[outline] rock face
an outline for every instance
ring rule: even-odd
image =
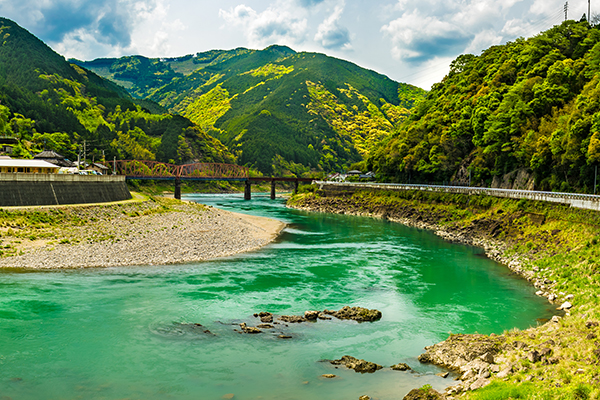
[[[362,373],[373,373],[382,368],[382,366],[377,364],[353,357],[346,355],[340,359],[331,361],[331,364],[336,365],[342,365],[357,372]]]
[[[409,392],[402,400],[444,400],[446,396],[444,396],[435,390],[431,388],[425,389],[414,389]]]
[[[383,314],[378,310],[374,309],[369,309],[361,307],[352,307],[346,306],[341,309],[337,311],[325,310],[322,313],[332,315],[339,319],[345,319],[354,320],[360,322],[370,322],[380,320]]]

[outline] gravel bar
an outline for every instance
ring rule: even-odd
[[[279,221],[229,212],[193,203],[169,201],[168,207],[164,206],[166,199],[156,199],[135,205],[85,206],[69,208],[66,212],[72,218],[74,213],[81,223],[47,227],[40,232],[51,232],[51,239],[30,240],[11,233],[26,228],[10,227],[0,230],[3,244],[10,244],[18,249],[17,255],[0,258],[0,268],[49,269],[62,269],[143,265],[162,265],[203,261],[258,249],[274,240],[286,224]]]

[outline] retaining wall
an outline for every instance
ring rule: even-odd
[[[485,195],[489,196],[552,202],[570,205],[572,207],[600,211],[600,196],[596,195],[552,192],[547,192],[523,190],[489,188],[450,186],[407,184],[369,183],[344,183],[317,181],[316,183],[321,189],[326,191],[343,192],[351,193],[359,189],[386,190],[399,191],[414,190],[438,192],[453,193],[458,193],[472,195]]]
[[[0,207],[15,206],[36,206],[97,203],[127,200],[132,198],[125,181],[125,176],[114,175],[100,176],[89,175],[49,174],[0,173]]]

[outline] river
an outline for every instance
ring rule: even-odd
[[[276,399],[355,399],[364,394],[383,400],[402,398],[410,389],[428,384],[440,390],[453,382],[434,375],[441,370],[416,361],[424,346],[446,339],[449,333],[499,333],[512,328],[527,328],[552,315],[548,304],[526,282],[509,274],[508,270],[484,257],[481,249],[447,243],[431,233],[380,220],[358,217],[316,214],[287,209],[282,201],[255,194],[252,201],[244,202],[241,195],[188,195],[184,198],[232,211],[276,218],[289,224],[275,242],[255,252],[202,263],[46,272],[0,271],[0,398],[17,400],[42,399],[210,399],[232,398],[241,400]],[[375,308],[384,313],[381,320],[370,324],[335,320],[312,323],[279,325],[276,333],[242,334],[235,331],[241,322],[257,325],[253,313],[268,311],[277,314],[303,314],[305,310],[338,309],[345,305]],[[388,366],[402,361],[410,365],[415,372],[401,372],[384,369],[372,374],[359,374],[321,361],[349,355]],[[321,374],[335,374],[338,378],[324,379]],[[293,337],[287,340],[277,337],[282,333]],[[202,328],[186,324],[201,323]]]

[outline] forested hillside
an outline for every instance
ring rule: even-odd
[[[159,106],[147,102],[134,100],[123,88],[75,65],[70,64],[39,40],[10,20],[0,18],[0,136],[16,137],[19,141],[12,156],[27,158],[44,149],[54,150],[74,160],[82,144],[86,141],[89,158],[150,159],[180,163],[196,159],[217,162],[233,162],[234,158],[225,146],[184,117],[167,114],[155,114],[149,110],[160,110]]]
[[[384,76],[342,60],[315,53],[297,53],[288,47],[272,46],[262,51],[242,49],[227,51],[217,50],[178,58],[152,59],[136,56],[117,59],[102,59],[89,62],[72,61],[78,64],[123,85],[135,96],[153,100],[168,110],[190,119],[211,135],[225,143],[236,156],[240,164],[252,166],[265,173],[294,173],[299,175],[315,171],[334,171],[347,168],[369,155],[373,145],[390,135],[410,113],[410,109],[425,95],[425,90],[395,82]]]
[[[595,168],[600,161],[600,30],[584,22],[567,21],[530,39],[521,39],[485,50],[480,56],[462,55],[452,63],[450,73],[441,83],[436,84],[399,130],[383,141],[368,157],[368,164],[384,179],[418,182],[466,181],[470,170],[474,184],[489,184],[493,178],[518,169],[528,170],[535,178],[535,189],[589,192],[593,190]]]

